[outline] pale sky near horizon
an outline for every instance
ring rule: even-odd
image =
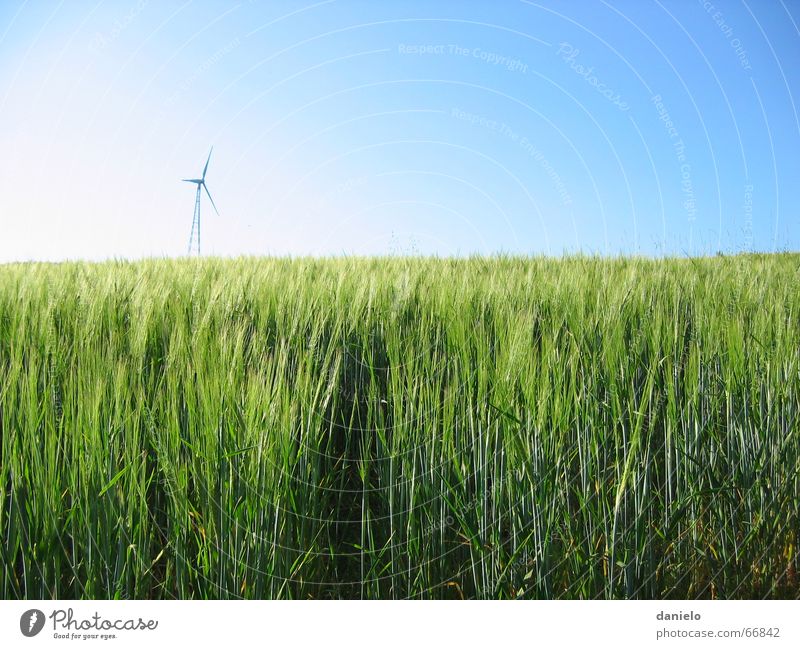
[[[207,181],[221,216],[202,203],[204,255],[260,255],[565,253],[673,255],[800,249],[800,96],[800,2],[739,0],[446,1],[368,2],[364,0],[251,1],[153,0],[2,0],[0,16],[0,261],[126,258],[186,255],[195,189],[180,179],[198,177],[213,144]]]

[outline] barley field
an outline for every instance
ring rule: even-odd
[[[800,598],[800,254],[775,254],[690,259],[464,258],[202,259],[0,265],[0,597],[18,598]]]

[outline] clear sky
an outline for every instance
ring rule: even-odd
[[[561,253],[703,254],[800,249],[800,2],[787,0],[407,1],[327,0],[213,2],[209,0],[1,0],[0,11],[0,261],[186,255],[195,189],[180,179],[199,176],[211,145],[215,146],[206,181],[221,214],[202,203],[203,253],[219,255]]]

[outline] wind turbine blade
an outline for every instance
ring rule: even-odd
[[[202,180],[198,179],[183,179],[183,182],[189,182],[198,184],[202,183]]]
[[[206,163],[203,172],[202,177],[203,181],[205,178],[210,159],[211,155],[213,151],[213,146],[212,146]]]
[[[218,216],[220,216],[208,189],[204,182],[202,185],[206,192],[211,203],[214,208],[214,209]]]

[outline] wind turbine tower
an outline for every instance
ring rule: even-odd
[[[200,211],[201,203],[201,190],[204,189],[208,197],[215,212],[220,216],[205,182],[205,179],[213,147],[212,146],[207,161],[203,170],[202,177],[198,179],[183,179],[183,181],[193,183],[197,185],[195,202],[192,226],[188,248],[188,253],[192,254],[193,245],[196,239],[196,250],[198,257],[201,252],[201,241],[200,237],[201,233]]]

